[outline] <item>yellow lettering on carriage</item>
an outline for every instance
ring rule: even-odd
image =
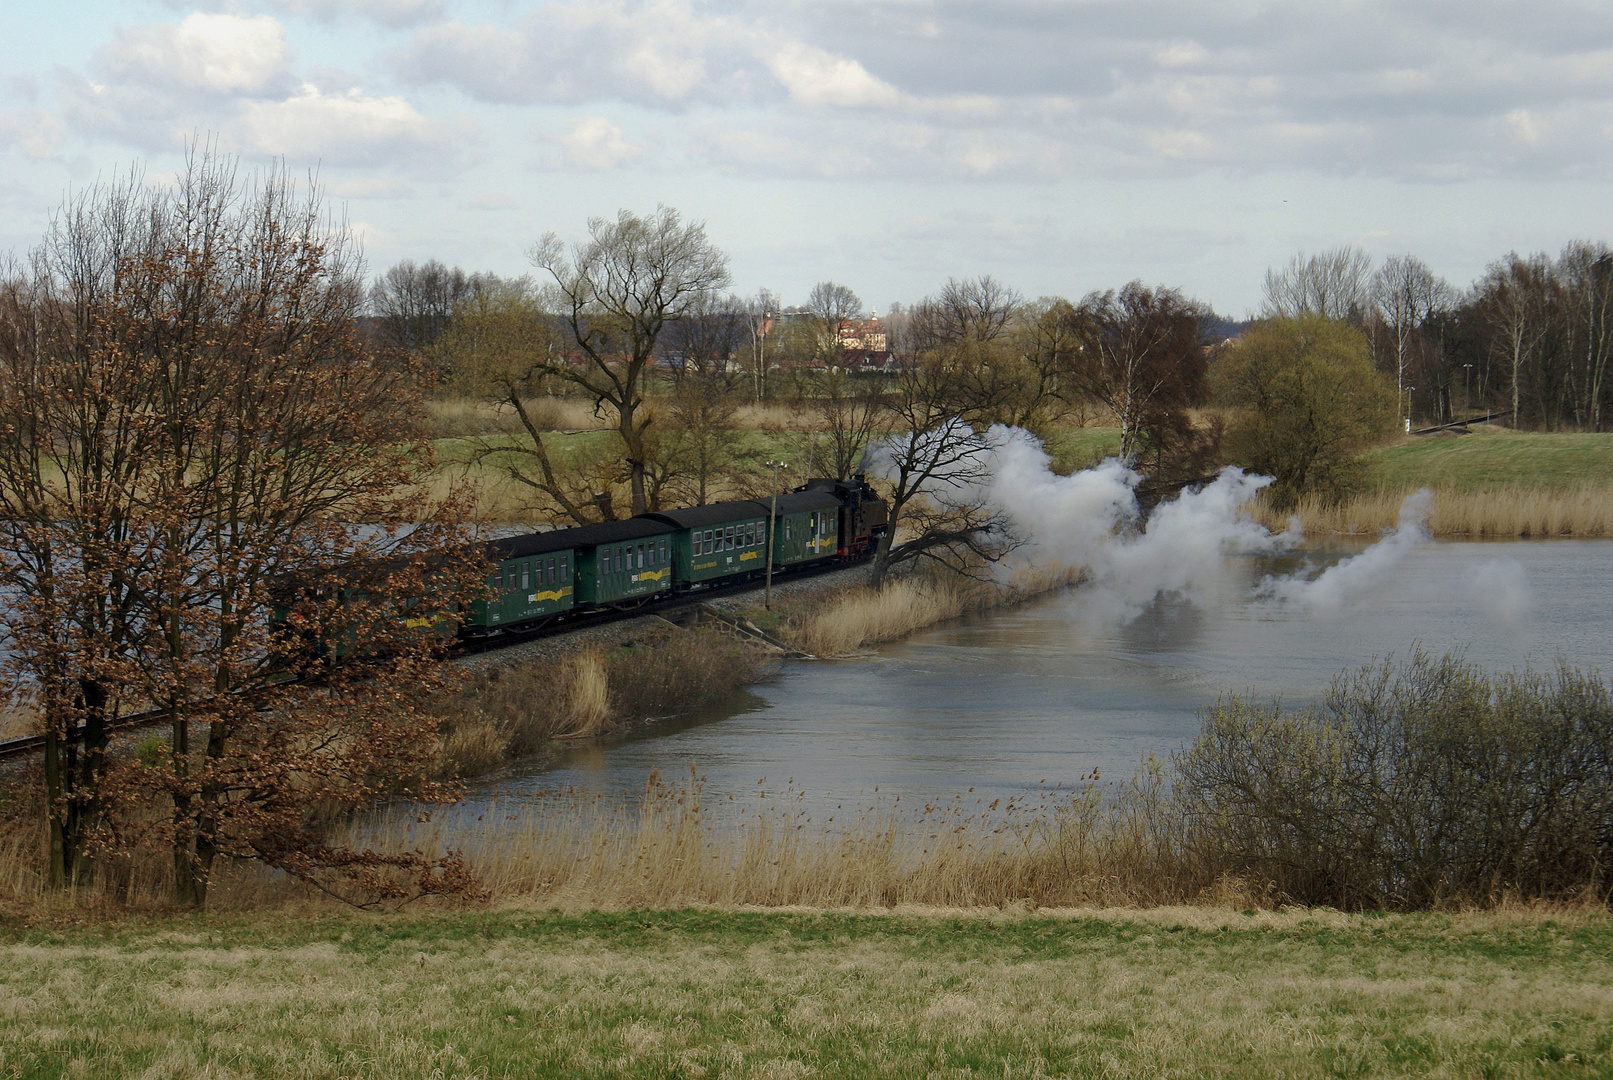
[[[573,591],[569,586],[558,590],[530,594],[528,598],[529,603],[537,603],[551,601],[561,601]]]

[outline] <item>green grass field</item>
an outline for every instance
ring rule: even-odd
[[[702,911],[391,916],[286,915],[119,921],[75,929],[0,929],[0,1077],[696,1077],[1365,1076],[1370,1075],[1613,1076],[1613,923],[1605,915],[1352,917],[1330,912],[1249,913],[1197,908],[1081,917],[868,915]]]
[[[1517,432],[1500,428],[1476,428],[1467,436],[1402,438],[1371,451],[1368,456],[1372,485],[1388,491],[1411,490],[1424,486],[1461,491],[1509,488],[1564,490],[1584,485],[1598,486],[1613,483],[1613,434]]]

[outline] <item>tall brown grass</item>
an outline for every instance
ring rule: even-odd
[[[1613,536],[1613,486],[1588,484],[1566,489],[1526,488],[1510,487],[1479,491],[1435,490],[1429,525],[1433,535],[1507,539],[1565,537],[1598,538]],[[1389,491],[1357,495],[1333,506],[1312,500],[1301,503],[1296,512],[1307,534],[1374,535],[1396,524],[1401,504],[1410,492]],[[1272,512],[1262,504],[1254,514],[1264,525],[1278,531],[1287,526],[1287,516]]]
[[[778,431],[805,431],[814,429],[821,423],[821,419],[813,410],[785,404],[768,402],[759,404],[753,403],[743,404],[735,413],[734,426],[743,429]]]
[[[442,438],[494,435],[519,429],[519,422],[513,409],[506,405],[476,399],[447,398],[427,400],[422,424],[429,435]],[[565,431],[588,430],[609,427],[611,422],[608,416],[595,416],[592,403],[584,399],[543,396],[524,400],[523,404],[540,431]]]
[[[463,398],[443,398],[427,400],[422,421],[426,431],[434,437],[445,438],[492,435],[510,431],[517,422],[514,411],[507,406],[488,401]],[[542,396],[524,400],[524,405],[541,431],[574,431],[606,428],[612,426],[609,414],[595,415],[592,403],[586,399]],[[781,403],[744,403],[735,411],[733,425],[741,430],[804,431],[814,428],[820,421],[813,409]]]
[[[467,777],[489,773],[511,760],[536,754],[555,741],[599,736],[642,721],[689,711],[716,700],[755,678],[768,662],[762,655],[714,632],[669,630],[650,634],[633,644],[607,650],[589,649],[515,666],[479,671],[461,692],[441,705],[444,775]]]
[[[403,811],[355,828],[342,839],[387,850],[460,846],[492,901],[611,907],[714,905],[872,907],[914,904],[964,907],[1153,904],[1198,900],[1247,906],[1259,901],[1254,892],[1229,879],[1205,881],[1187,872],[1158,844],[1141,803],[1161,798],[1158,786],[1134,785],[1118,813],[1097,786],[978,806],[961,796],[904,812],[896,803],[853,808],[844,820],[814,820],[798,792],[759,794],[749,807],[707,805],[699,777],[671,784],[653,775],[637,804],[558,796],[537,804],[495,804],[467,831],[462,814],[425,821]]]
[[[1070,572],[1037,565],[1021,568],[1003,582],[947,572],[914,575],[887,582],[885,589],[857,588],[809,600],[778,622],[779,633],[792,645],[818,656],[845,656],[872,645],[901,639],[916,631],[962,615],[1012,603],[1073,583],[1076,577]]]

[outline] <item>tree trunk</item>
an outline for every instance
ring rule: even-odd
[[[888,571],[889,555],[894,530],[888,530],[879,538],[870,572],[869,584],[875,591],[882,589]]]
[[[199,908],[205,898],[205,885],[199,877],[194,852],[194,831],[195,797],[188,789],[190,754],[190,723],[176,714],[172,722],[173,737],[171,756],[175,785],[172,822],[174,835],[172,856],[175,876],[175,898],[182,905]]]
[[[93,874],[93,862],[88,853],[88,840],[99,819],[101,809],[99,783],[104,763],[107,738],[105,712],[109,698],[106,688],[95,680],[81,680],[80,693],[84,722],[75,740],[68,717],[63,720],[59,734],[55,723],[47,726],[45,762],[49,828],[49,848],[48,885],[55,890],[89,885]]]
[[[642,429],[635,419],[637,410],[630,404],[622,404],[619,409],[619,432],[624,444],[630,475],[632,506],[632,514],[636,516],[648,512],[648,503],[646,485],[646,464]]]

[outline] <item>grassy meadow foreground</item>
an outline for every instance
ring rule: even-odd
[[[1613,921],[1589,913],[1350,916],[1328,911],[1245,912],[1198,908],[960,916],[943,913],[864,914],[732,911],[501,912],[476,915],[130,918],[85,928],[17,927],[0,932],[0,1075],[19,1077],[576,1077],[1355,1076],[1375,1075],[1598,1076],[1613,1074]]]

